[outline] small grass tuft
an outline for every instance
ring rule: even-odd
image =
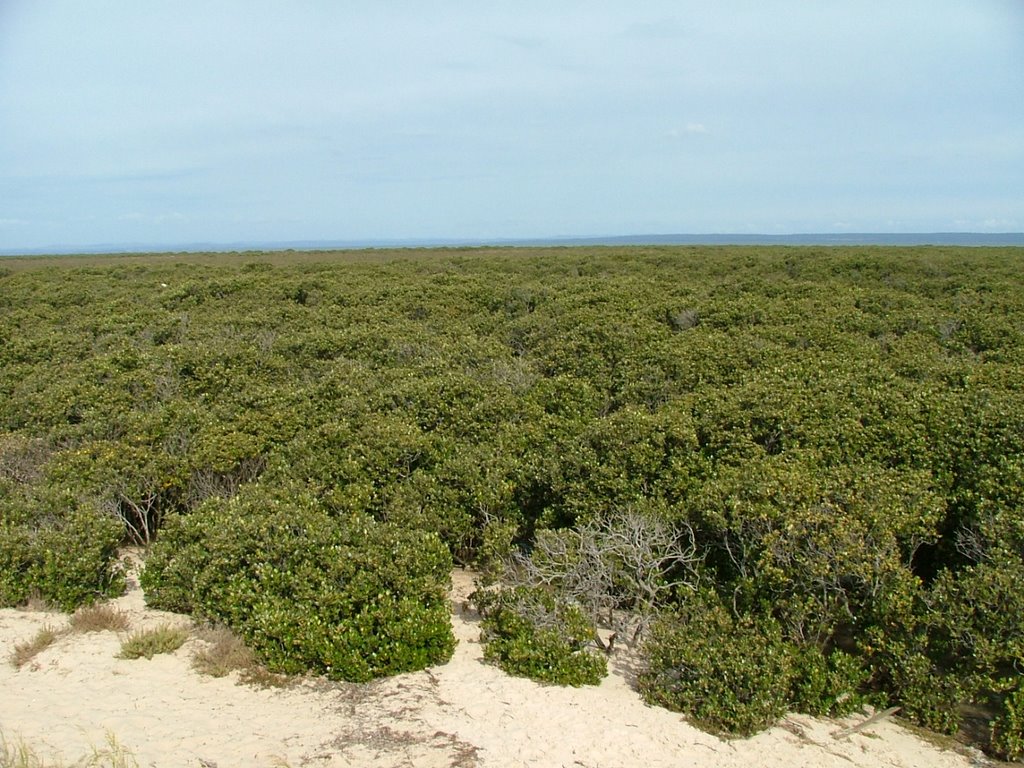
[[[138,763],[132,751],[120,743],[114,734],[108,731],[106,737],[106,745],[101,748],[93,747],[91,755],[81,759],[74,764],[75,768],[79,767],[84,768],[139,768]]]
[[[206,647],[195,651],[192,656],[192,667],[201,674],[222,677],[234,671],[239,671],[239,683],[261,688],[290,688],[301,678],[293,676],[271,672],[259,662],[254,652],[245,644],[243,639],[229,628],[222,626],[214,626],[199,630],[198,638],[206,643]]]
[[[47,760],[21,738],[10,740],[0,731],[0,768],[62,768],[66,765],[59,755]],[[83,756],[71,763],[69,768],[138,768],[138,763],[132,751],[120,744],[115,736],[108,732],[105,747],[92,747],[91,753]]]
[[[105,631],[126,631],[130,625],[128,614],[108,604],[96,604],[80,608],[70,617],[70,624],[73,630],[81,633]]]
[[[144,657],[151,660],[157,654],[170,653],[181,647],[188,638],[189,634],[188,629],[173,626],[168,623],[154,628],[135,632],[123,641],[118,657],[124,659],[136,659]]]
[[[199,638],[207,643],[206,647],[193,652],[192,665],[199,673],[221,678],[236,670],[248,670],[256,665],[256,657],[240,637],[227,627],[219,626],[206,629],[200,631]]]
[[[32,594],[24,603],[17,608],[24,612],[52,612],[57,610],[52,604],[37,594]]]
[[[38,754],[21,739],[9,741],[5,735],[0,734],[0,768],[45,768],[46,764]]]
[[[273,688],[284,689],[293,687],[302,678],[269,671],[266,667],[256,664],[241,671],[239,681],[245,684],[260,688]]]
[[[19,669],[34,658],[41,652],[53,644],[64,632],[47,625],[38,630],[35,636],[27,641],[15,644],[14,649],[10,657],[10,661],[13,666]]]

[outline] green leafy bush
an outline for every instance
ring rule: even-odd
[[[694,500],[700,510],[699,529],[708,544],[709,557],[722,593],[732,592],[740,611],[771,611],[791,639],[827,645],[842,625],[873,616],[883,602],[920,585],[909,569],[905,552],[915,542],[928,541],[942,509],[920,472],[893,472],[872,467],[821,467],[813,454],[792,453],[751,459],[732,467],[721,467]]]
[[[607,675],[607,662],[605,656],[592,650],[596,631],[594,625],[577,606],[556,599],[554,595],[540,587],[517,587],[489,592],[479,592],[473,597],[484,617],[481,626],[481,640],[484,645],[484,657],[510,674],[548,683],[577,686],[587,684],[596,685]]]
[[[187,517],[174,520],[154,545],[141,578],[148,603],[155,607],[189,612],[223,623],[240,633],[270,671],[291,674],[314,672],[336,679],[359,681],[419,669],[448,660],[454,647],[446,595],[452,557],[434,534],[399,529],[363,516],[331,518],[311,496],[295,489],[274,491],[254,485],[230,501],[214,499]]]
[[[1006,760],[1019,760],[1024,757],[1024,687],[1020,687],[1015,691],[1007,695],[1003,703],[1002,711],[993,723],[991,745],[994,751]]]
[[[876,665],[887,679],[885,687],[902,708],[901,714],[919,725],[941,733],[952,734],[958,730],[961,718],[958,705],[966,698],[963,679],[939,666],[927,653],[901,641],[892,640],[888,643],[884,653],[876,654]]]
[[[772,725],[786,713],[791,673],[791,659],[777,624],[769,620],[738,621],[712,597],[692,599],[676,613],[662,616],[652,627],[650,635],[642,647],[644,669],[638,679],[641,694],[647,702],[686,714],[696,723],[709,731],[739,736],[751,735]]]
[[[792,652],[792,681],[790,693],[790,705],[797,711],[816,716],[840,717],[858,710],[864,704],[864,697],[861,692],[868,680],[869,674],[858,658],[838,650],[826,654],[817,646],[810,645],[794,648]]]
[[[99,598],[119,595],[124,590],[124,576],[118,560],[118,549],[124,532],[117,522],[94,507],[78,503],[64,495],[49,497],[36,496],[0,502],[0,606],[20,605],[33,596],[68,611]]]
[[[1000,681],[1024,659],[1024,523],[1024,393],[1019,385],[1024,357],[1024,282],[1019,249],[656,248],[224,255],[34,259],[5,266],[0,324],[0,603],[22,602],[33,594],[70,606],[119,588],[112,544],[120,535],[158,544],[150,559],[149,599],[156,605],[228,618],[281,667],[331,664],[356,677],[404,665],[416,615],[446,644],[443,613],[403,569],[436,551],[424,531],[437,535],[459,562],[508,560],[518,546],[531,545],[530,565],[566,572],[550,585],[601,623],[651,615],[685,598],[696,574],[730,605],[740,627],[779,624],[794,671],[779,687],[796,708],[833,712],[858,675],[851,659],[805,648],[851,648],[872,672],[871,688],[919,720],[948,731],[962,702],[1007,689]],[[669,562],[652,546],[597,559],[577,555],[619,534],[603,524],[608,509],[635,510],[681,534],[693,560]],[[741,642],[720,631],[706,652]],[[390,661],[360,661],[381,648]],[[234,507],[225,500],[255,484]],[[104,514],[122,526],[111,538]]]

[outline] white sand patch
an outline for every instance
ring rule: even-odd
[[[931,768],[964,768],[976,763],[964,755],[934,747],[888,720],[842,739],[834,735],[859,718],[838,722],[793,715],[774,728],[751,739],[724,741],[690,726],[677,714],[645,705],[628,683],[629,671],[621,656],[613,659],[610,675],[600,686],[576,689],[547,686],[511,677],[483,663],[475,617],[462,608],[473,582],[469,574],[456,570],[452,600],[454,630],[459,643],[450,663],[363,686],[310,679],[288,689],[264,689],[238,683],[236,674],[218,680],[196,673],[189,658],[199,640],[191,640],[176,652],[141,660],[116,659],[122,637],[112,632],[64,635],[19,670],[5,661],[0,667],[0,730],[9,738],[22,738],[45,758],[58,753],[68,761],[106,743],[109,733],[133,752],[140,766],[218,766],[333,766],[443,768],[538,766],[677,768],[681,766],[881,766]],[[0,612],[0,654],[6,657],[17,643],[30,639],[41,626],[66,627],[66,615],[6,609]],[[188,625],[188,618],[147,609],[134,579],[127,594],[113,603],[130,615],[133,630],[169,622]]]

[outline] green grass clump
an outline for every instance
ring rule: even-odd
[[[0,768],[44,768],[49,764],[21,739],[11,742],[4,735],[0,733]]]
[[[124,659],[152,658],[157,654],[170,653],[181,647],[188,638],[189,634],[188,630],[167,624],[153,628],[139,631],[132,634],[122,642],[121,649],[118,657]]]

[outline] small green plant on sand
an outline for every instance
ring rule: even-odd
[[[166,624],[154,628],[138,631],[132,634],[122,642],[119,658],[128,659],[136,659],[144,657],[151,660],[157,654],[173,652],[182,646],[189,636],[187,629]]]

